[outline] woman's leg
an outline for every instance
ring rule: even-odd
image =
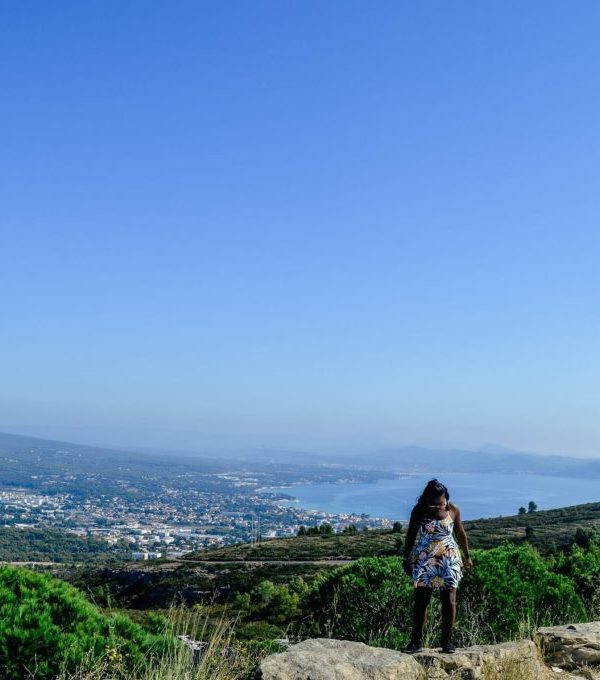
[[[423,629],[426,617],[427,608],[431,599],[432,593],[432,588],[419,586],[415,588],[413,619],[413,623],[412,642],[421,642],[423,635]]]
[[[442,610],[442,645],[451,640],[452,629],[454,625],[456,617],[456,588],[445,588],[440,591]]]

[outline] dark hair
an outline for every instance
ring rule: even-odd
[[[427,506],[427,501],[432,498],[440,496],[445,496],[447,506],[448,504],[450,496],[446,486],[435,478],[427,483],[422,493],[417,499],[417,504],[415,505],[414,510],[418,515],[422,517],[428,509]]]

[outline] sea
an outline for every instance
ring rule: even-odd
[[[448,488],[451,500],[460,507],[462,519],[473,519],[517,514],[519,507],[527,507],[530,500],[534,501],[540,510],[600,501],[600,479],[558,477],[529,474],[448,473],[437,476]],[[281,504],[333,513],[349,514],[353,513],[394,520],[407,520],[418,496],[427,482],[434,475],[425,474],[392,479],[383,479],[368,483],[327,483],[265,488],[261,491],[287,493],[296,500],[281,501]]]

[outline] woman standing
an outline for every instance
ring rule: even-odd
[[[431,479],[412,510],[404,548],[404,570],[413,579],[415,590],[413,625],[411,643],[404,651],[414,653],[422,650],[423,629],[428,605],[434,589],[440,590],[442,609],[442,652],[453,653],[456,649],[450,638],[456,615],[456,590],[463,574],[463,568],[472,569],[466,533],[461,521],[459,508],[449,501],[450,496],[447,487],[436,479]],[[458,542],[463,551],[464,561],[459,549]],[[452,531],[455,527],[458,543]]]

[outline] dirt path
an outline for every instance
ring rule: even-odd
[[[244,560],[238,559],[222,560],[194,559],[176,558],[177,562],[182,563],[199,564],[197,563],[208,564],[244,564],[255,565],[272,564],[295,565],[309,564],[326,565],[343,565],[355,561],[351,559],[329,560],[278,560],[262,559]]]

